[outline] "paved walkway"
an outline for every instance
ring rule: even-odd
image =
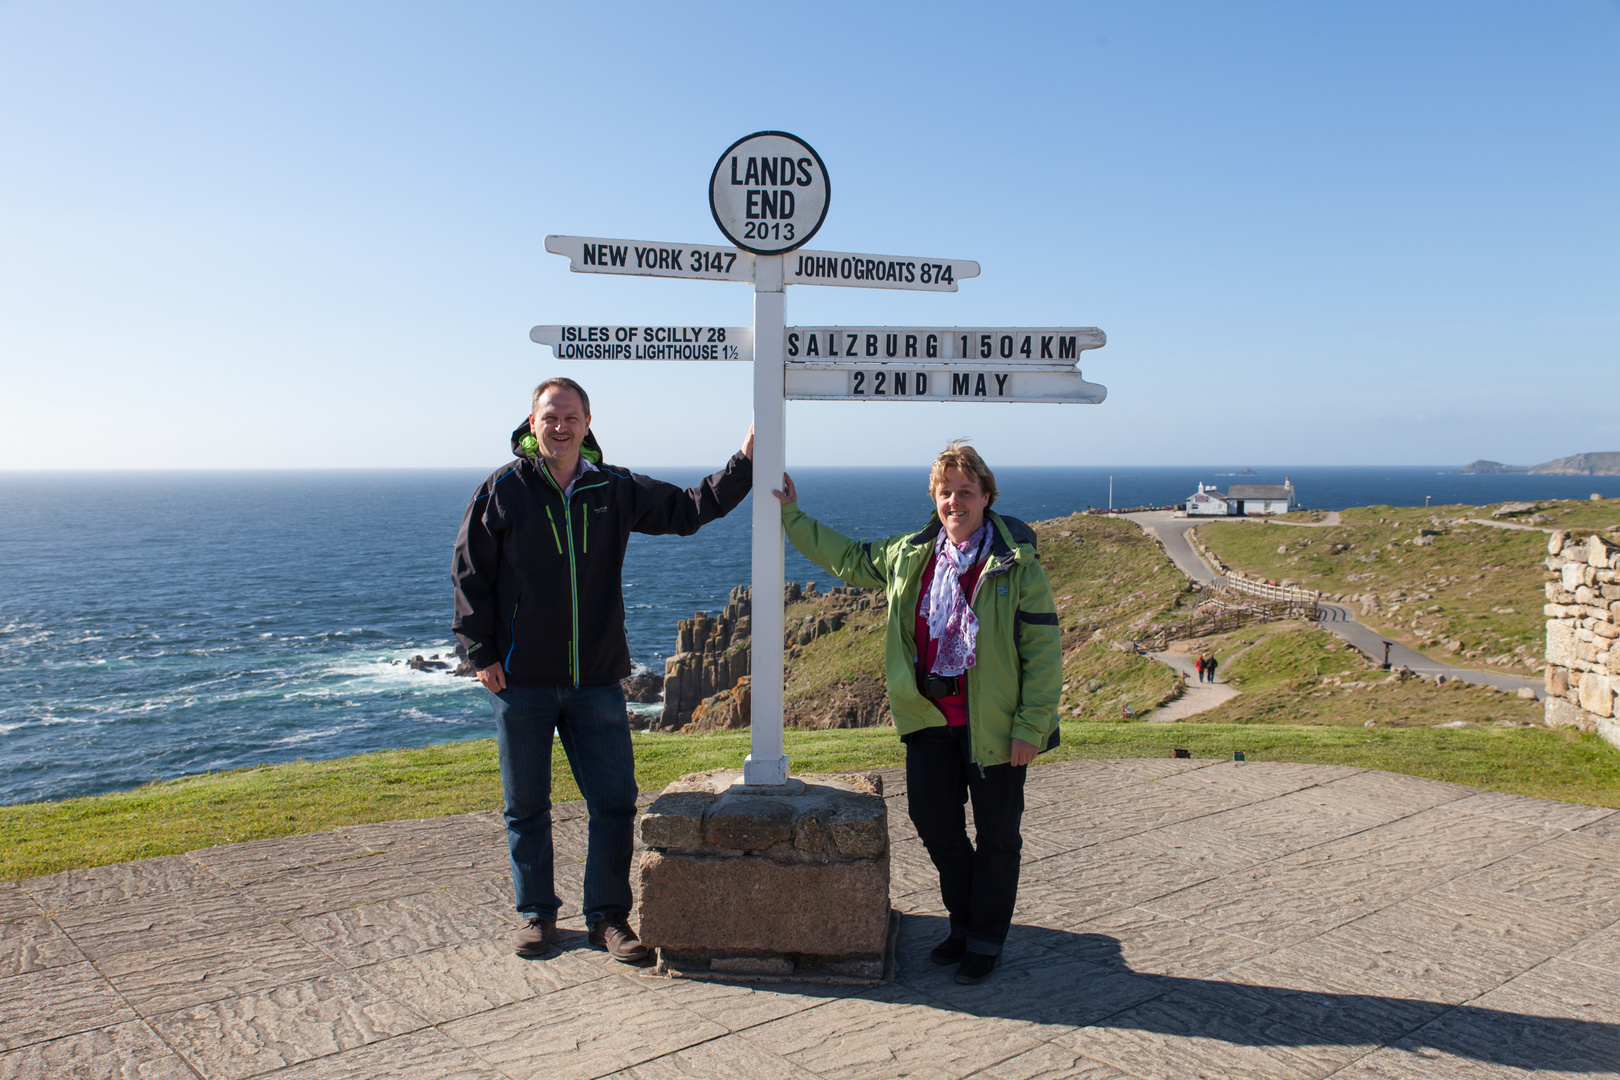
[[[1159,538],[1174,565],[1191,579],[1203,584],[1214,584],[1220,577],[1194,550],[1184,534],[1203,522],[1199,519],[1175,518],[1171,512],[1159,511],[1126,515],[1146,531]],[[1419,675],[1441,675],[1510,692],[1528,688],[1541,697],[1545,695],[1544,680],[1452,666],[1430,658],[1398,642],[1391,642],[1389,657],[1392,667],[1406,666]],[[1375,630],[1357,621],[1351,608],[1344,604],[1321,602],[1325,615],[1320,625],[1353,646],[1376,663],[1383,663],[1385,638]]]
[[[1214,708],[1223,702],[1238,695],[1239,691],[1225,683],[1199,680],[1195,657],[1186,653],[1162,651],[1148,654],[1182,675],[1184,688],[1181,696],[1148,715],[1147,722],[1167,723],[1182,720]]]
[[[0,1077],[250,1078],[585,1078],[801,1080],[812,1078],[1276,1078],[1583,1077],[1620,1075],[1620,813],[1345,767],[1155,759],[1064,763],[1031,770],[1018,920],[1000,971],[985,985],[959,988],[926,954],[945,929],[930,865],[906,823],[901,778],[891,773],[892,895],[902,915],[897,982],[875,988],[717,985],[655,978],[584,948],[577,916],[553,958],[523,962],[505,944],[513,925],[501,830],[495,813],[364,826],[44,877],[0,887]],[[556,831],[564,897],[578,898],[585,822],[563,814]]]

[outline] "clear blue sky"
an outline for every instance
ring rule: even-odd
[[[749,323],[752,294],[743,286],[573,274],[541,245],[547,233],[718,243],[705,195],[711,165],[734,138],[767,127],[796,132],[819,150],[834,185],[819,249],[978,259],[984,274],[950,295],[830,288],[789,289],[789,324],[1100,325],[1110,342],[1081,365],[1111,392],[1103,406],[789,405],[789,464],[923,463],[950,437],[971,436],[992,464],[1443,464],[1485,457],[1521,464],[1620,445],[1620,3],[1343,3],[755,4],[91,3],[0,0],[0,468],[496,466],[539,378],[566,373],[586,383],[609,459],[639,466],[718,464],[748,425],[750,372],[742,365],[558,362],[526,336],[537,322]],[[1551,391],[1566,374],[1591,388],[1568,405]]]

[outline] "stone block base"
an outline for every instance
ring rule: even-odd
[[[1587,712],[1571,701],[1555,697],[1548,697],[1545,703],[1545,720],[1548,726],[1570,726],[1586,732],[1594,732],[1620,750],[1620,719]]]
[[[816,955],[715,956],[707,953],[686,953],[660,948],[653,973],[667,977],[731,983],[767,983],[798,982],[825,985],[873,985],[894,980],[896,973],[895,948],[899,925],[899,912],[890,910],[881,958],[867,960],[835,960]]]
[[[740,774],[729,771],[691,775],[671,785],[649,808],[639,824],[643,843],[639,928],[642,941],[659,953],[659,973],[731,980],[801,980],[875,983],[884,980],[892,951],[886,806],[878,776],[800,776],[803,786],[780,794],[742,788]]]

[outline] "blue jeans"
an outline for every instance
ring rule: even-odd
[[[517,911],[525,916],[556,920],[561,903],[555,889],[551,827],[551,772],[553,732],[560,736],[572,773],[589,810],[588,846],[583,888],[583,910],[588,926],[614,914],[629,913],[632,903],[629,877],[638,791],[634,771],[633,750],[623,690],[616,684],[590,686],[511,687],[490,695],[496,728]]]

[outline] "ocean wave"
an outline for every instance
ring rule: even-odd
[[[283,746],[296,745],[345,733],[345,729],[339,725],[329,728],[306,732],[302,732],[272,741],[270,745]]]

